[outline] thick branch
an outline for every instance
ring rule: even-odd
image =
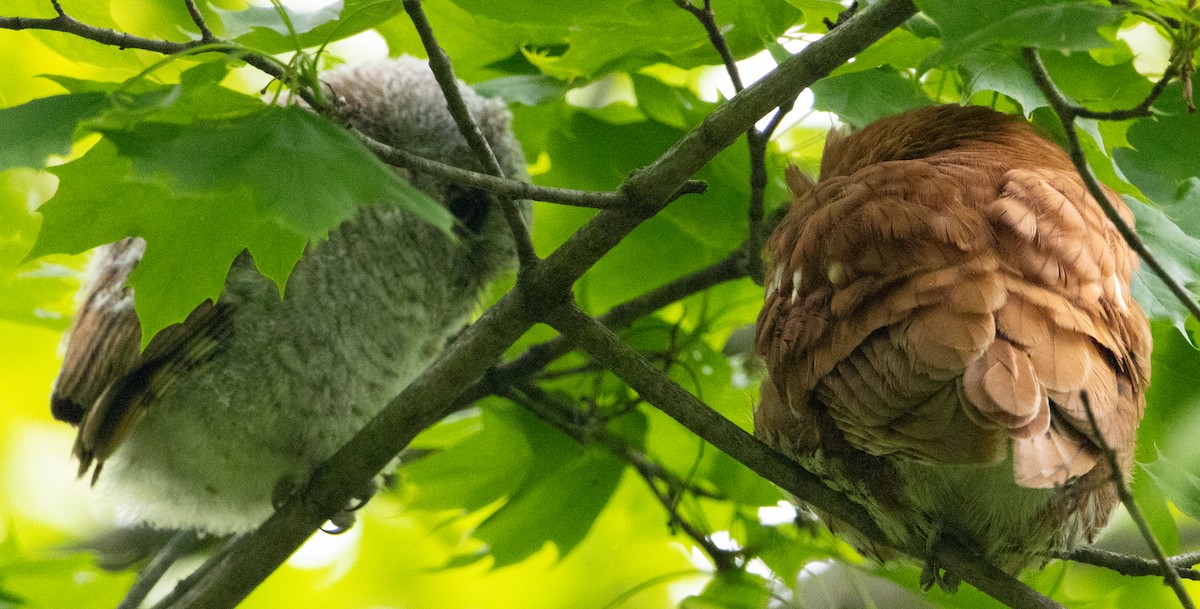
[[[528,309],[517,292],[510,292],[459,338],[448,352],[415,380],[358,434],[314,473],[307,487],[289,499],[257,529],[239,539],[233,551],[221,557],[192,589],[183,593],[174,608],[229,608],[238,604],[330,517],[344,507],[358,489],[376,474],[422,430],[432,425],[453,411],[455,398],[533,324],[524,311]]]
[[[545,260],[538,271],[542,278],[536,285],[547,294],[564,294],[579,277],[639,224],[660,210],[685,181],[692,177],[701,167],[769,112],[786,103],[800,92],[861,51],[915,14],[916,9],[910,0],[881,0],[859,14],[834,31],[783,62],[771,73],[716,110],[697,127],[683,137],[651,165],[634,173],[619,190],[638,203],[639,213],[614,210],[602,211]]]
[[[569,303],[548,317],[549,324],[622,379],[644,399],[759,475],[873,539],[892,545],[868,514],[844,495],[829,488],[818,478],[723,417],[665,376],[598,322]],[[1060,605],[1035,591],[953,540],[947,537],[942,539],[929,551],[924,548],[896,548],[910,555],[930,559],[991,596],[1017,609],[1062,609]]]
[[[620,191],[633,203],[628,209],[604,210],[537,267],[517,290],[503,297],[439,359],[313,475],[307,487],[284,503],[260,528],[239,539],[234,550],[221,557],[192,588],[183,592],[176,607],[215,609],[234,606],[247,595],[409,443],[416,434],[451,412],[462,390],[481,377],[494,361],[536,321],[565,301],[575,281],[643,221],[657,213],[703,165],[762,117],[905,21],[917,11],[910,0],[881,0],[780,65],[775,71],[722,106],[651,165],[631,176]],[[771,479],[792,490],[806,485],[795,483],[796,467],[709,409],[698,412],[700,428],[737,432],[728,438],[741,449],[734,454],[771,468]],[[816,481],[814,505],[836,505],[836,495]],[[616,357],[622,365],[645,365],[641,358],[621,351]],[[856,517],[850,521],[867,532],[875,529],[871,521]],[[658,382],[672,383],[656,371]]]

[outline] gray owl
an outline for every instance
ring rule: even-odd
[[[503,217],[486,193],[399,170],[409,182],[443,204],[457,217],[456,239],[387,203],[364,207],[324,241],[310,245],[294,269],[282,299],[273,283],[259,274],[245,251],[232,266],[219,302],[202,304],[181,324],[165,329],[139,355],[140,331],[126,279],[141,258],[146,244],[135,237],[99,249],[89,270],[51,402],[55,417],[80,426],[75,449],[82,475],[94,466],[94,485],[129,519],[156,527],[193,529],[219,534],[247,531],[272,513],[272,494],[279,481],[302,482],[423,370],[464,325],[484,286],[514,260],[514,246]],[[377,140],[444,163],[477,170],[475,158],[456,128],[437,83],[425,62],[408,57],[337,69],[321,77],[341,103],[343,119]],[[511,116],[501,101],[484,99],[460,83],[466,102],[509,177],[525,179],[524,157],[509,128]]]

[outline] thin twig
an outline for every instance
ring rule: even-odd
[[[1174,279],[1148,249],[1138,235],[1119,215],[1112,203],[1103,191],[1096,177],[1089,167],[1075,127],[1075,119],[1078,115],[1078,106],[1066,98],[1053,82],[1036,49],[1024,48],[1023,54],[1035,81],[1057,114],[1063,127],[1068,144],[1067,151],[1077,171],[1083,180],[1089,193],[1094,198],[1128,244],[1147,265],[1154,274],[1160,278],[1172,293],[1196,319],[1200,319],[1200,307],[1182,285]]]
[[[693,15],[703,26],[713,47],[720,56],[733,85],[735,92],[741,92],[744,87],[736,62],[722,32],[716,23],[710,0],[703,0],[703,7],[698,7],[687,0],[674,0],[676,5]]]
[[[777,108],[767,128],[762,131],[751,125],[746,134],[749,157],[749,183],[750,195],[747,212],[748,222],[749,249],[754,252],[760,251],[763,243],[760,237],[760,228],[764,215],[765,202],[764,195],[768,179],[766,164],[766,154],[771,136],[781,120],[794,104],[794,99]],[[710,0],[703,0],[702,8],[692,4],[690,0],[674,0],[676,5],[693,15],[705,30],[712,45],[721,58],[736,93],[745,89],[740,71],[724,36],[716,22]],[[751,270],[751,277],[757,283],[762,284],[762,264]]]
[[[179,558],[195,548],[199,539],[198,535],[193,531],[181,531],[174,534],[139,574],[137,579],[116,609],[137,609],[165,574],[169,568],[177,562]]]
[[[453,411],[458,396],[489,369],[499,356],[536,322],[556,309],[568,297],[571,285],[639,225],[662,209],[693,174],[761,118],[916,14],[912,0],[879,0],[832,32],[783,62],[771,73],[723,105],[661,155],[653,164],[632,174],[619,190],[633,203],[628,209],[602,210],[542,262],[527,281],[488,309],[435,363],[415,379],[370,422],[312,474],[304,491],[292,495],[257,529],[239,538],[235,549],[206,564],[204,575],[180,593],[175,609],[220,609],[232,607],[247,596],[317,529],[399,453],[415,435]],[[690,430],[706,437],[732,426],[740,435],[720,447],[742,463],[768,464],[766,477],[818,507],[872,531],[869,518],[850,516],[862,510],[819,482],[801,483],[799,466],[761,444],[710,409],[691,420]],[[963,579],[1013,607],[1041,607],[1028,601],[1029,588],[1012,579],[967,576]],[[641,367],[635,354],[617,354],[616,363]],[[693,397],[679,405],[686,410],[697,403]]]
[[[620,331],[639,319],[661,308],[720,284],[747,276],[748,263],[745,247],[736,250],[722,260],[688,275],[676,279],[647,293],[615,306],[597,319],[612,331]],[[573,349],[573,344],[562,336],[554,339],[532,346],[516,359],[493,368],[478,382],[466,391],[460,399],[463,407],[487,395],[501,392],[516,383],[525,381]]]
[[[690,538],[710,557],[717,571],[722,572],[728,572],[736,569],[738,552],[723,549],[716,545],[709,535],[700,530],[681,516],[678,512],[677,500],[669,489],[664,491],[658,487],[658,483],[652,472],[634,463],[634,468],[642,478],[652,493],[664,507],[668,514],[670,526],[677,528]]]
[[[449,58],[439,45],[423,10],[421,0],[404,0],[403,5],[418,33],[428,56],[429,65],[441,88],[451,115],[485,172],[499,178],[505,178],[504,170],[470,112],[463,98]],[[520,208],[513,199],[501,198],[500,204],[515,242],[521,274],[525,275],[539,261],[532,240],[528,225]]]
[[[894,544],[863,509],[788,458],[755,438],[699,400],[672,380],[664,376],[649,362],[596,320],[586,315],[571,302],[549,313],[545,321],[622,379],[645,400],[724,452],[738,455],[738,460],[759,475],[805,501],[817,506],[869,538],[890,546]],[[943,565],[950,572],[1011,607],[1022,609],[1062,609],[1060,605],[1029,587],[971,551],[949,536],[945,536],[932,547],[896,547],[899,551]]]
[[[1169,66],[1161,78],[1157,81],[1144,100],[1132,108],[1107,111],[1098,111],[1071,104],[1075,117],[1102,120],[1112,120],[1116,121],[1149,116],[1151,107],[1172,80],[1177,76],[1178,72],[1174,66]]]
[[[1109,569],[1123,575],[1132,576],[1162,576],[1164,567],[1155,559],[1104,550],[1091,546],[1084,546],[1068,552],[1057,554],[1058,558]],[[1168,562],[1181,578],[1200,581],[1200,572],[1192,567],[1200,562],[1200,552],[1192,552],[1166,558]]]
[[[448,165],[379,142],[347,126],[372,152],[389,164],[441,177],[460,185],[484,189],[500,196],[597,209],[619,208],[630,204],[627,194],[616,192],[599,192],[537,186],[516,180],[501,178]],[[244,47],[214,37],[206,42],[202,40],[183,43],[143,38],[109,29],[91,26],[78,21],[62,12],[59,17],[44,19],[17,17],[0,17],[0,29],[17,30],[33,29],[66,33],[102,44],[123,49],[130,48],[151,51],[166,55],[185,53],[206,45],[209,50],[240,58],[273,78],[283,80],[285,75],[282,67],[273,61],[246,51]],[[706,187],[702,181],[689,180],[680,188],[678,195],[702,193]],[[320,107],[309,91],[300,91],[301,96],[314,108]]]
[[[0,28],[17,31],[29,29],[61,32],[120,49],[140,49],[167,55],[185,54],[204,46],[203,52],[214,52],[237,58],[276,79],[283,80],[286,70],[279,61],[269,56],[255,53],[242,45],[216,38],[208,41],[196,40],[184,43],[144,38],[111,29],[92,26],[81,22],[66,14],[55,1],[58,16],[49,19],[0,16]],[[313,107],[320,107],[318,101],[310,91],[302,90],[298,94]]]
[[[561,404],[546,392],[533,385],[523,384],[514,392],[510,392],[505,396],[583,445],[596,440],[613,454],[627,463],[637,471],[667,511],[672,525],[679,528],[709,555],[717,569],[723,571],[733,569],[736,565],[736,553],[721,549],[708,536],[678,514],[673,497],[685,492],[692,492],[693,488],[664,467],[655,462],[644,453],[631,446],[627,441],[606,429],[584,413]],[[665,484],[668,490],[664,491],[658,487],[659,480]]]
[[[466,187],[479,188],[506,198],[534,200],[578,207],[598,209],[617,209],[631,205],[626,194],[618,192],[585,191],[563,188],[546,187],[507,178],[502,178],[449,165],[382,143],[356,131],[355,135],[379,158],[390,165],[436,176]],[[692,181],[687,185],[688,194],[704,188],[704,183]]]
[[[1150,549],[1159,567],[1159,573],[1176,594],[1182,607],[1186,609],[1196,609],[1183,584],[1179,574],[1170,562],[1137,504],[1125,479],[1124,474],[1118,462],[1115,450],[1109,445],[1098,422],[1086,392],[1082,392],[1080,397],[1093,433],[1093,439],[1103,454],[1111,470],[1111,480],[1114,485],[1120,500],[1139,530]]]
[[[199,30],[202,42],[212,42],[216,39],[212,32],[207,25],[206,21],[194,0],[184,0],[185,5],[192,20]]]
[[[177,583],[175,587],[155,604],[151,609],[172,609],[177,601],[198,582],[202,580],[214,566],[218,564],[221,558],[228,555],[237,545],[238,537],[234,536],[225,540],[201,566]]]

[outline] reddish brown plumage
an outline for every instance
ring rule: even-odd
[[[1128,476],[1149,373],[1150,336],[1145,316],[1129,294],[1129,282],[1137,259],[1085,189],[1067,156],[1022,121],[979,107],[939,106],[881,120],[854,134],[829,136],[819,181],[812,185],[793,170],[788,180],[796,194],[791,209],[770,239],[766,300],[758,321],[757,348],[769,371],[756,417],[756,433],[871,510],[894,545],[914,547],[939,534],[952,534],[1013,572],[1052,551],[1090,540],[1107,519],[1116,499],[1080,395],[1086,392],[1103,434]],[[884,558],[888,551],[859,538],[860,548]],[[1133,216],[1111,191],[1107,195],[1128,222]]]

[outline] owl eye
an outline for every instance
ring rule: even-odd
[[[480,231],[493,202],[490,194],[482,190],[473,188],[465,188],[456,184],[450,184],[445,188],[444,199],[446,207],[459,221],[468,233],[475,233]]]

